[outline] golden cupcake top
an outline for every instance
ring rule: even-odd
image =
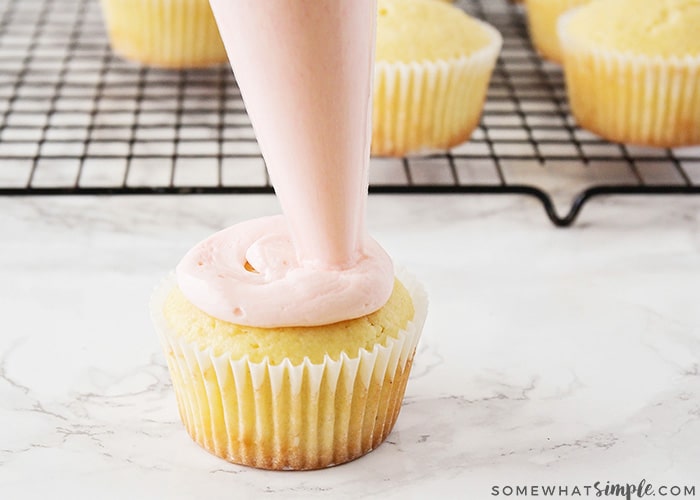
[[[700,0],[597,0],[576,11],[572,16],[564,28],[566,34],[576,40],[585,42],[599,48],[640,55],[655,56],[693,56],[700,55]]]
[[[322,363],[326,354],[336,361],[344,351],[349,357],[356,357],[361,347],[371,352],[376,344],[386,345],[387,338],[396,338],[414,317],[414,306],[408,290],[396,279],[392,294],[387,304],[374,313],[358,318],[327,325],[312,327],[297,327],[263,328],[242,326],[217,319],[205,313],[189,302],[177,286],[167,298],[163,310],[165,320],[168,326],[185,340],[204,348],[211,347],[215,355],[228,354],[234,361],[247,356],[253,362],[261,362],[266,356],[272,364],[278,364],[288,358],[293,365],[301,364],[306,356],[313,363]]]
[[[378,0],[379,13],[378,18],[376,60],[388,62],[418,62],[427,60],[431,61],[453,59],[470,55],[493,42],[494,37],[484,24],[472,18],[459,9],[449,4],[432,0]]]

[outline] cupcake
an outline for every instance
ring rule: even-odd
[[[176,280],[168,280],[156,291],[151,303],[152,316],[165,351],[182,419],[194,440],[215,455],[235,463],[268,469],[316,469],[344,463],[371,451],[387,437],[397,418],[426,312],[426,295],[409,275],[395,272],[391,258],[367,232],[366,215],[369,161],[370,104],[376,11],[372,2],[306,1],[303,9],[288,9],[289,0],[240,1],[212,0],[213,12],[219,22],[233,68],[284,215],[248,220],[214,234],[190,250],[176,267]],[[274,37],[259,26],[274,26]]]
[[[379,0],[373,111],[372,155],[396,156],[449,148],[467,140],[479,122],[490,78],[502,44],[499,32],[487,24],[472,18],[456,7],[431,0]]]
[[[590,2],[592,0],[525,0],[527,8],[527,14],[528,26],[531,38],[536,49],[543,57],[554,62],[561,63],[562,59],[561,50],[557,32],[557,21],[562,14],[574,7]]]
[[[426,314],[427,300],[424,292],[412,277],[400,272],[388,302],[376,312],[362,317],[321,326],[264,328],[241,326],[214,318],[190,303],[170,277],[155,291],[151,303],[151,314],[165,351],[181,417],[191,437],[206,450],[231,462],[265,469],[286,470],[318,469],[347,462],[365,454],[383,442],[392,429],[399,413],[416,346]]]
[[[611,0],[604,2],[595,2],[566,14],[558,23],[564,58],[564,67],[571,111],[581,126],[611,141],[651,146],[670,147],[700,144],[700,35],[700,0]]]
[[[178,69],[205,67],[225,62],[227,58],[208,0],[101,0],[103,14],[111,45],[115,53],[129,60],[158,67]]]

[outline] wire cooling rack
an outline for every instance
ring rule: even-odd
[[[227,65],[203,71],[173,72],[144,67],[121,60],[110,52],[97,0],[0,0],[0,195],[207,193],[268,193],[272,191],[255,137],[231,72]],[[504,34],[505,44],[492,81],[481,125],[470,141],[443,154],[403,159],[372,159],[369,191],[383,193],[525,194],[539,198],[554,225],[567,226],[575,220],[586,200],[599,195],[700,194],[700,148],[677,150],[648,149],[608,143],[577,127],[568,112],[562,73],[558,67],[544,62],[532,51],[521,9],[503,0],[459,0],[466,11],[495,25]],[[565,216],[559,216],[553,200],[563,199]]]

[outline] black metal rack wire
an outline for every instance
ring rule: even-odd
[[[0,195],[102,195],[217,193],[269,193],[273,192],[236,84],[227,65],[202,71],[165,71],[124,62],[109,51],[98,0],[0,0]],[[561,69],[538,58],[530,45],[522,11],[505,0],[460,0],[459,6],[496,26],[504,36],[504,47],[491,83],[482,123],[470,141],[442,154],[398,159],[373,158],[370,175],[370,193],[519,194],[539,198],[552,222],[558,226],[572,225],[586,201],[601,195],[700,195],[700,148],[665,150],[610,144],[577,127],[569,114]],[[553,198],[566,199],[566,214],[559,216]]]

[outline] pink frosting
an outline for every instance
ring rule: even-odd
[[[190,251],[177,268],[178,285],[189,300],[211,315],[234,323],[264,327],[319,325],[361,316],[377,310],[387,301],[393,287],[393,267],[387,255],[366,233],[365,222],[371,124],[371,84],[376,23],[376,0],[209,0],[285,217],[265,218],[236,225],[209,238]],[[246,260],[255,269],[255,273],[245,269]]]
[[[335,269],[323,267],[302,266],[296,257],[290,234],[283,216],[274,216],[243,222],[213,235],[188,252],[177,268],[178,284],[193,304],[215,317],[239,324],[266,327],[289,326],[307,326],[331,323],[364,315],[381,307],[393,288],[393,272],[390,258],[375,241],[367,240],[363,246],[365,250],[351,268]]]

